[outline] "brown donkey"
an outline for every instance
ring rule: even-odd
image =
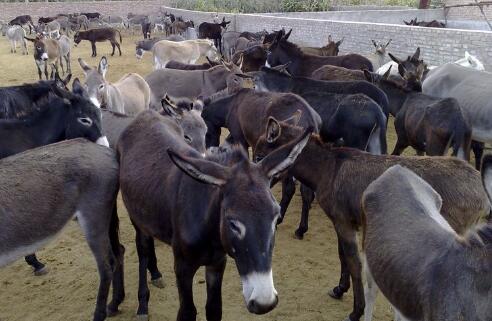
[[[364,214],[363,245],[366,259],[365,270],[369,287],[366,296],[367,309],[365,315],[365,321],[371,320],[375,296],[378,286],[394,307],[401,320],[428,321],[455,320],[480,321],[492,320],[492,293],[489,286],[492,282],[492,225],[488,224],[471,230],[464,237],[457,234],[439,213],[444,201],[434,188],[420,177],[405,167],[397,165],[388,169],[365,190],[362,199],[362,205]],[[390,186],[392,193],[387,193]]]
[[[117,148],[121,167],[120,175],[121,189],[124,202],[136,231],[136,240],[139,259],[139,305],[137,313],[140,319],[148,320],[148,303],[150,294],[147,283],[147,266],[152,255],[153,237],[173,246],[174,264],[180,301],[177,321],[195,321],[197,313],[193,300],[193,278],[199,267],[206,266],[207,297],[206,320],[217,321],[222,319],[222,306],[221,289],[227,254],[234,259],[242,281],[244,299],[249,311],[256,314],[264,314],[276,307],[279,298],[274,287],[271,265],[276,225],[280,210],[270,190],[270,182],[272,178],[287,170],[293,163],[305,145],[311,131],[307,129],[301,137],[268,156],[259,164],[250,163],[246,152],[238,146],[226,151],[203,155],[192,148],[184,141],[182,130],[176,123],[151,110],[140,113],[132,124],[128,126],[120,137]]]
[[[397,164],[410,168],[431,184],[443,197],[443,205],[441,213],[458,233],[462,233],[485,213],[489,213],[491,205],[481,180],[480,173],[461,160],[451,157],[406,157],[382,155],[374,155],[351,148],[333,148],[330,144],[322,143],[317,136],[312,136],[290,171],[299,181],[314,190],[321,207],[333,222],[338,237],[341,266],[341,276],[339,285],[329,292],[331,297],[340,298],[349,289],[351,277],[354,287],[354,309],[347,320],[356,321],[362,316],[365,302],[361,276],[361,265],[356,237],[357,231],[362,224],[361,199],[365,188],[388,168]],[[255,149],[255,159],[261,159],[279,147],[298,139],[302,132],[301,128],[278,122],[271,118],[269,127],[280,127],[277,137],[261,137]]]
[[[338,56],[339,51],[339,47],[343,41],[343,37],[340,41],[334,42],[330,34],[328,37],[328,42],[325,46],[321,47],[301,47],[302,52],[306,54],[308,54],[320,56]]]

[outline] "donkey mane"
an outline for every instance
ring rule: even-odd
[[[23,119],[30,116],[31,114],[44,111],[45,109],[49,108],[49,103],[56,95],[51,89],[52,81],[40,81],[42,82],[31,84],[25,84],[18,86],[7,87],[0,89],[0,92],[2,96],[2,102],[0,102],[0,115],[4,115],[0,118],[11,119]],[[22,96],[30,97],[35,95],[39,95],[39,98],[33,101],[33,104],[22,104],[16,103],[19,99],[19,94],[26,92],[26,94]]]
[[[234,164],[243,163],[249,162],[249,157],[243,147],[239,145],[233,145],[227,148],[217,148],[212,150],[208,150],[206,155],[206,159],[212,161],[216,162],[222,165],[226,165],[230,166]]]
[[[287,40],[282,40],[278,42],[278,45],[282,46],[284,49],[288,50],[297,55],[307,55],[303,53],[299,46]]]
[[[54,95],[51,94],[46,97],[39,100],[40,103],[35,104],[30,108],[23,107],[17,108],[13,108],[16,110],[9,110],[7,114],[11,115],[7,118],[1,119],[0,117],[0,122],[6,123],[23,122],[29,122],[35,120],[40,115],[51,109],[61,108],[60,103],[65,104],[70,102],[66,101]],[[5,94],[6,98],[7,99],[9,98],[9,94]]]

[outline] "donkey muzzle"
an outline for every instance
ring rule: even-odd
[[[274,286],[272,272],[271,270],[267,272],[252,272],[241,278],[243,286],[243,295],[249,312],[256,314],[264,314],[269,312],[277,306],[278,302],[278,294]]]

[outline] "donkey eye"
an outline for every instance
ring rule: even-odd
[[[231,219],[228,220],[230,230],[234,233],[237,238],[241,240],[243,239],[246,233],[246,228],[244,224],[237,220]]]
[[[99,85],[99,88],[98,86],[99,90],[105,89],[104,88],[104,84],[100,84],[102,85]]]
[[[184,135],[184,140],[189,144],[192,142],[192,138],[187,135]]]
[[[89,118],[85,117],[81,117],[77,119],[81,124],[88,127],[92,125],[92,120]]]

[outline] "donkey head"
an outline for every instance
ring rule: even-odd
[[[381,55],[385,55],[386,53],[386,49],[390,43],[391,43],[392,39],[389,39],[389,40],[385,45],[381,42],[376,42],[373,40],[371,40],[373,45],[374,45],[376,53]]]
[[[270,154],[257,164],[250,162],[247,154],[241,147],[235,147],[217,156],[221,161],[212,161],[214,156],[208,156],[204,159],[188,157],[169,151],[169,155],[178,168],[198,181],[219,187],[221,192],[220,217],[220,237],[223,248],[235,261],[242,282],[243,294],[247,308],[251,313],[263,314],[272,310],[278,304],[278,296],[274,286],[272,271],[272,256],[275,238],[276,226],[280,213],[280,208],[270,189],[270,182],[272,178],[286,171],[294,162],[306,144],[312,129],[309,129],[298,139]]]
[[[300,127],[296,127],[303,113],[299,110],[288,118],[282,121],[277,120],[273,117],[269,117],[265,132],[258,140],[256,145],[253,150],[253,158],[255,162],[259,162],[272,152],[285,145],[295,140],[303,133],[304,129]]]
[[[419,59],[420,53],[420,48],[418,47],[415,52],[412,56],[408,56],[406,60],[401,60],[390,53],[388,53],[389,57],[400,66],[401,65],[408,71],[415,71],[419,64],[424,63],[422,62],[424,61]],[[399,74],[402,76],[403,78],[403,74]]]
[[[226,29],[228,24],[232,23],[230,22],[232,21],[226,21],[224,16],[222,20],[223,21],[219,24],[222,28]]]
[[[103,56],[100,61],[99,65],[97,69],[89,66],[83,59],[79,58],[78,61],[85,75],[85,87],[91,100],[96,106],[101,107],[105,107],[108,101],[108,87],[109,83],[105,79],[105,75],[108,69],[108,62],[107,57]]]
[[[201,153],[205,153],[206,148],[205,145],[205,137],[207,130],[205,122],[201,116],[201,112],[203,108],[202,104],[197,101],[194,102],[188,99],[174,100],[166,94],[161,101],[163,109],[163,113],[173,118],[180,126],[183,129],[184,139],[188,144]]]
[[[336,42],[332,40],[332,38],[330,34],[328,37],[328,44],[323,48],[326,48],[326,55],[331,56],[338,56],[339,52],[339,48],[342,43],[343,43],[344,39],[344,38]]]
[[[27,37],[23,37],[28,41],[33,42],[34,46],[34,59],[37,61],[47,61],[49,58],[48,48],[48,44],[46,42],[43,38],[37,37],[33,39]]]
[[[55,82],[52,86],[52,91],[63,100],[64,107],[68,110],[68,115],[66,119],[65,139],[69,139],[82,137],[101,145],[109,147],[109,143],[105,135],[103,137],[101,111],[90,101],[87,93],[77,78],[73,82],[73,86],[72,93],[63,89]]]
[[[288,39],[291,35],[292,29],[287,33],[279,32],[274,41],[270,45],[267,51],[267,60],[265,64],[267,66],[276,66],[281,64],[285,64],[287,62],[291,60],[288,54],[282,45],[288,43]]]

